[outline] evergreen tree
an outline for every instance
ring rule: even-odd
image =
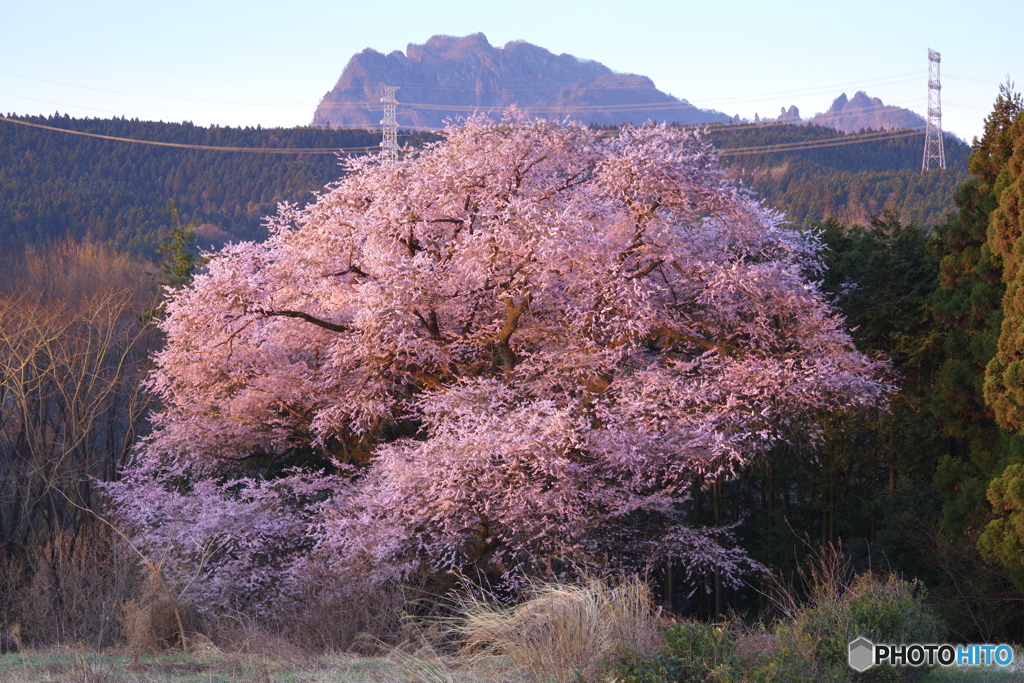
[[[996,202],[989,216],[987,236],[996,262],[1002,266],[1002,280],[1005,286],[1002,302],[1002,317],[995,354],[986,367],[984,389],[986,402],[992,407],[997,424],[1012,435],[1004,438],[1013,442],[1013,457],[999,462],[1006,467],[988,485],[987,496],[995,515],[979,538],[978,548],[987,560],[999,563],[1019,587],[1024,590],[1024,449],[1024,355],[1024,242],[1021,238],[1024,226],[1024,105],[1009,84],[1004,86],[996,110],[988,123],[998,124],[998,131],[976,163]]]
[[[1018,113],[1013,122],[1006,131],[1003,152],[1009,152],[1009,156],[996,176],[993,189],[998,204],[989,219],[988,237],[994,253],[1002,266],[1002,278],[1006,288],[1002,301],[1003,315],[996,355],[987,365],[985,377],[985,398],[994,411],[997,422],[1001,427],[1016,432],[1024,431],[1024,243],[1021,239],[1024,207],[1024,116]]]
[[[176,290],[191,284],[195,270],[203,265],[207,259],[193,252],[195,244],[195,226],[191,223],[183,224],[175,201],[171,199],[167,212],[171,218],[171,230],[157,249],[157,253],[163,256],[161,267],[164,273],[164,277],[160,284],[168,288]]]
[[[947,441],[947,451],[936,470],[935,483],[943,499],[943,530],[936,536],[937,560],[954,582],[961,619],[980,624],[974,633],[1007,634],[1021,631],[1021,611],[1014,606],[1021,597],[1007,579],[1017,579],[1012,563],[986,567],[981,558],[997,563],[1001,558],[993,549],[1007,546],[993,541],[993,530],[981,535],[992,516],[986,494],[992,484],[999,488],[1005,468],[1024,461],[1024,435],[1001,428],[988,396],[999,398],[993,378],[998,375],[997,344],[1000,340],[1006,298],[1009,294],[1004,275],[1014,239],[1006,230],[993,230],[993,219],[1000,201],[1000,180],[1013,154],[1014,122],[1024,107],[1021,98],[1008,83],[1002,87],[992,112],[986,120],[983,138],[976,139],[968,165],[973,177],[957,190],[958,213],[939,229],[943,256],[940,266],[939,286],[932,303],[944,355],[932,393],[931,408]],[[1001,504],[1006,498],[1001,494],[995,497]]]
[[[195,226],[191,223],[183,223],[175,200],[170,199],[166,213],[171,217],[171,229],[156,250],[162,257],[160,268],[163,275],[156,278],[160,289],[158,304],[142,313],[141,320],[146,323],[165,316],[166,297],[168,293],[179,290],[191,284],[196,270],[202,267],[208,261],[208,257],[200,255],[195,246]]]
[[[1005,290],[1000,265],[1007,246],[998,234],[994,243],[989,219],[998,205],[994,183],[1013,152],[1009,140],[1011,126],[1024,104],[1009,84],[1003,86],[990,116],[986,119],[984,136],[976,141],[968,165],[974,177],[957,191],[958,214],[939,229],[943,255],[940,265],[939,286],[933,299],[933,309],[940,331],[944,354],[932,397],[932,410],[939,418],[943,434],[951,439],[952,452],[941,462],[935,479],[946,500],[945,523],[959,533],[982,526],[987,514],[984,495],[989,482],[1021,448],[1010,433],[1000,430],[985,399],[982,384],[986,367],[995,355],[1003,315],[1002,304]]]

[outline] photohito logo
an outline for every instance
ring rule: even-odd
[[[887,663],[893,666],[913,666],[990,665],[1007,666],[1012,663],[1014,655],[1012,648],[1007,645],[978,644],[966,645],[938,644],[874,644],[862,636],[849,643],[848,664],[855,671],[862,672],[876,665]]]

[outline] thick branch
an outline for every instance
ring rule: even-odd
[[[436,311],[430,310],[429,318],[425,318],[419,311],[414,309],[413,313],[425,328],[433,339],[444,344],[448,341],[441,333],[437,316]]]
[[[365,272],[356,264],[351,264],[348,268],[343,270],[332,273],[329,274],[334,277],[338,277],[349,274],[351,273],[361,277],[369,277],[369,275]]]
[[[663,263],[663,260],[659,259],[655,259],[644,267],[629,275],[626,279],[633,279],[645,276],[649,274]]]
[[[583,380],[583,386],[588,393],[598,395],[603,394],[606,389],[611,385],[613,376],[607,373],[597,373],[588,377]]]
[[[497,335],[496,340],[499,345],[506,345],[510,339],[516,328],[519,318],[529,305],[531,296],[527,293],[517,306],[513,304],[511,297],[505,299],[507,315],[506,321],[502,329]]]
[[[409,256],[414,257],[417,251],[423,250],[414,236],[412,223],[409,224],[408,239],[403,239],[399,238],[398,242],[407,247]]]
[[[504,325],[497,335],[495,340],[498,351],[506,368],[510,370],[515,364],[515,356],[509,347],[508,343],[517,326],[518,321],[530,303],[532,297],[527,293],[518,305],[513,304],[512,297],[505,297],[505,302],[507,317]]]
[[[349,327],[330,322],[313,316],[305,312],[288,310],[275,311],[261,310],[260,314],[270,317],[288,317],[300,319],[325,329],[336,332],[347,332],[351,331]]]
[[[724,351],[721,345],[697,336],[682,333],[667,327],[657,327],[650,330],[650,336],[655,337],[665,337],[677,341],[693,343],[698,345],[708,350]]]
[[[416,380],[424,386],[430,389],[437,390],[444,388],[444,384],[441,379],[431,373],[422,370],[414,369],[407,369],[406,372],[409,376]]]

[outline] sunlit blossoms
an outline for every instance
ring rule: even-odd
[[[262,597],[315,566],[384,580],[470,565],[505,579],[566,565],[629,569],[670,556],[695,571],[717,566],[728,578],[744,570],[744,554],[722,543],[721,531],[687,528],[681,521],[688,489],[731,473],[823,412],[879,401],[888,390],[875,365],[854,349],[837,316],[808,277],[819,271],[819,245],[724,181],[711,147],[697,133],[662,127],[627,128],[608,138],[574,125],[527,121],[512,111],[500,123],[477,117],[447,131],[446,140],[394,164],[367,158],[350,162],[349,173],[305,209],[282,207],[266,242],[232,245],[211,259],[207,271],[167,304],[166,347],[157,355],[152,387],[164,404],[153,433],[115,494],[151,548],[170,547],[167,568],[215,603],[233,581]],[[332,475],[308,468],[234,481],[229,473],[278,458],[293,464],[337,462]],[[201,550],[221,537],[217,555]]]

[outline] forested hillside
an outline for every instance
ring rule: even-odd
[[[206,229],[210,241],[263,238],[262,218],[273,212],[279,201],[306,203],[318,189],[339,176],[338,158],[331,150],[352,149],[361,152],[379,145],[379,134],[363,130],[228,128],[120,119],[74,119],[65,117],[21,117],[21,121],[93,134],[183,145],[248,148],[297,148],[305,151],[296,154],[219,151],[139,144],[70,134],[0,120],[0,239],[5,246],[43,242],[68,235],[110,243],[132,251],[151,251],[168,228],[166,210],[169,200],[175,200],[185,221],[216,226],[219,230]]]
[[[946,136],[944,145],[947,169],[921,173],[924,132],[909,131],[849,134],[829,128],[810,125],[775,124],[767,126],[736,125],[713,128],[712,137],[734,174],[771,205],[785,212],[791,221],[798,224],[835,217],[845,224],[867,224],[890,207],[901,221],[933,226],[941,224],[955,207],[954,198],[956,187],[967,179],[967,159],[971,148],[954,136]]]
[[[178,205],[182,219],[197,226],[200,245],[207,248],[231,240],[264,238],[263,220],[281,201],[304,203],[341,173],[334,150],[343,149],[358,154],[378,148],[380,132],[313,128],[274,129],[213,127],[121,119],[75,119],[55,116],[18,118],[23,122],[103,136],[135,139],[181,146],[150,145],[77,135],[0,120],[0,239],[7,248],[70,236],[109,243],[121,249],[151,254],[169,226],[165,209],[171,199]],[[778,124],[761,126],[739,124],[712,128],[711,135],[731,172],[796,224],[834,217],[845,223],[866,223],[890,207],[901,221],[930,226],[939,225],[953,208],[954,188],[965,180],[968,146],[949,136],[946,141],[947,170],[920,173],[922,133],[867,135],[868,141],[820,126]],[[401,134],[399,143],[415,145],[438,137],[430,133]],[[251,149],[297,149],[296,153],[251,153]],[[198,149],[194,147],[245,148],[240,151]]]

